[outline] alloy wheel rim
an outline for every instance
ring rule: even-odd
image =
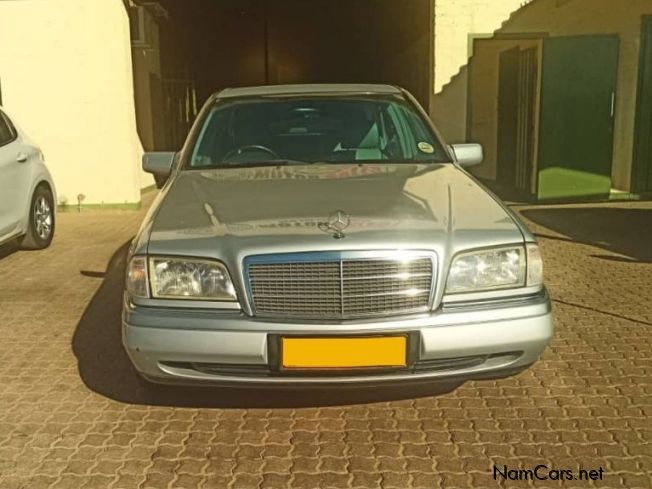
[[[43,240],[48,239],[51,233],[53,218],[51,206],[45,197],[39,196],[34,205],[34,219],[36,234]]]

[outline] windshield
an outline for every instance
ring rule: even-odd
[[[233,100],[221,103],[210,112],[198,137],[190,162],[190,168],[222,167],[264,164],[321,163],[368,163],[444,162],[450,160],[441,145],[417,112],[403,101],[397,99],[362,97],[308,97],[306,98],[248,99]]]

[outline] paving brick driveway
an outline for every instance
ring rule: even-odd
[[[51,249],[41,252],[0,252],[0,488],[275,488],[334,488],[601,487],[652,488],[652,204],[638,204],[528,208],[521,210],[541,237],[549,287],[554,300],[557,333],[551,347],[533,369],[511,379],[468,383],[452,392],[434,397],[422,391],[385,393],[396,401],[377,398],[378,392],[293,394],[169,388],[142,389],[121,349],[119,333],[120,293],[125,244],[135,232],[143,212],[96,212],[60,214],[58,234]],[[493,481],[492,465],[529,469],[541,463],[556,469],[604,468],[603,481]]]

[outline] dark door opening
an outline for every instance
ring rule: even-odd
[[[652,191],[652,16],[644,16],[642,24],[640,61],[639,68],[639,78],[637,96],[637,108],[635,134],[634,161],[634,166],[632,174],[632,187],[635,192],[647,193]]]
[[[404,86],[427,108],[430,89],[430,0],[314,0],[157,0],[167,13],[159,20],[161,77],[166,88],[166,80],[184,81],[196,93],[196,103],[199,107],[211,94],[224,88],[253,85],[299,83],[384,83]]]
[[[498,121],[498,134],[497,149],[498,153],[497,168],[497,181],[501,184],[509,186],[515,186],[516,163],[518,96],[518,82],[520,49],[517,47],[501,53],[499,59]]]

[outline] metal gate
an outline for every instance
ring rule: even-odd
[[[166,133],[165,138],[167,150],[179,150],[183,145],[197,114],[197,98],[193,80],[183,79],[162,79],[164,107],[166,125],[165,126]]]
[[[518,100],[516,148],[515,183],[516,187],[529,193],[534,193],[534,187],[532,179],[534,162],[534,147],[535,113],[538,78],[538,71],[537,48],[529,48],[519,53]]]
[[[537,101],[538,67],[537,48],[521,49],[516,47],[500,53],[499,70],[498,149],[498,165],[497,172],[499,182],[529,194],[534,193],[532,178],[535,154],[534,149],[535,112]]]

